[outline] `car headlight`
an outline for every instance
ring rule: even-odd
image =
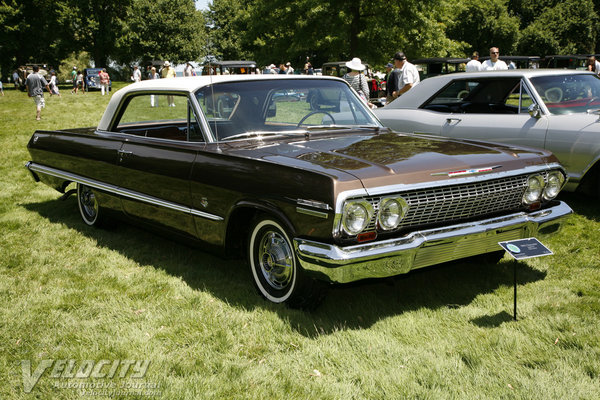
[[[527,183],[527,187],[523,196],[523,203],[529,205],[540,201],[544,187],[544,180],[542,176],[538,174],[528,176]]]
[[[397,228],[399,224],[402,220],[408,209],[408,206],[405,200],[401,197],[394,198],[385,198],[380,201],[378,217],[379,226],[384,230],[391,230]]]
[[[556,197],[560,191],[565,181],[565,177],[562,172],[558,171],[553,171],[548,174],[547,178],[547,182],[543,192],[543,198],[546,200],[550,200]]]
[[[342,225],[345,232],[351,235],[355,235],[361,232],[369,223],[373,214],[373,207],[369,202],[362,200],[360,201],[350,201],[345,204],[342,219]]]

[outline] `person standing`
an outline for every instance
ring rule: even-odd
[[[294,68],[292,67],[290,62],[288,62],[286,63],[287,71],[286,69],[286,74],[294,74]]]
[[[27,78],[25,83],[28,95],[28,96],[33,98],[36,105],[36,120],[41,120],[41,109],[45,107],[45,103],[43,90],[44,86],[49,92],[50,90],[48,83],[44,77],[39,74],[39,66],[35,65],[33,67],[33,73],[29,74]]]
[[[395,99],[415,86],[420,83],[420,77],[417,69],[415,65],[407,61],[405,54],[402,52],[397,52],[394,56],[394,65],[397,71],[398,69],[397,82],[397,89],[392,92],[392,97]]]
[[[74,66],[70,74],[72,82],[72,89],[71,93],[73,93],[77,94],[77,68],[78,67]]]
[[[148,79],[160,79],[160,76],[156,70],[157,69],[153,66],[152,66],[148,75]],[[157,97],[155,100],[155,95],[150,95],[151,108],[152,107],[158,107],[158,101]]]
[[[14,83],[15,89],[18,89],[20,84],[21,79],[20,79],[18,71],[15,70],[12,75],[12,76]]]
[[[347,81],[352,88],[358,93],[365,103],[368,103],[370,93],[368,85],[367,80],[362,71],[366,68],[364,64],[362,64],[361,59],[356,57],[349,61],[345,64],[349,71],[342,78]]]
[[[500,70],[508,70],[508,66],[505,62],[499,59],[499,49],[496,47],[490,47],[490,59],[484,61],[481,65],[481,71]]]
[[[183,76],[185,77],[189,76],[193,76],[193,67],[190,62],[187,62],[185,67],[183,71]]]
[[[476,51],[474,51],[471,57],[471,59],[466,65],[466,72],[477,72],[481,70],[481,63],[479,60],[479,53]]]
[[[142,78],[141,72],[139,69],[138,65],[135,65],[134,68],[132,76],[134,82],[141,82]]]
[[[176,76],[175,70],[171,67],[171,65],[169,61],[165,61],[164,66],[161,72],[161,73],[162,78],[175,78]],[[174,98],[172,95],[167,95],[167,99],[169,107],[175,107]]]
[[[398,73],[396,69],[394,69],[394,65],[391,63],[386,64],[386,76],[385,80],[386,84],[386,104],[394,100],[392,93],[398,90],[397,83],[398,85],[398,76],[397,78]]]
[[[98,74],[100,81],[101,94],[104,96],[104,95],[109,93],[109,91],[110,77],[105,68],[103,68]]]
[[[76,94],[77,94],[80,87],[81,87],[82,92],[85,94],[85,90],[84,79],[83,73],[80,71],[75,71],[76,75],[75,84],[75,89],[74,87],[75,93]]]
[[[51,96],[54,95],[58,95],[56,96],[61,97],[58,86],[57,85],[57,81],[56,72],[52,71],[50,80],[49,85],[50,90],[49,91]]]

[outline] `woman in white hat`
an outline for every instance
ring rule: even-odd
[[[351,87],[355,89],[364,101],[368,103],[369,95],[369,89],[367,79],[365,75],[361,72],[366,68],[362,63],[360,59],[356,57],[349,61],[345,64],[349,71],[343,77],[350,85]]]

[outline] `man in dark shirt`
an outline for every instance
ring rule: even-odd
[[[35,102],[36,106],[36,120],[41,120],[41,109],[45,107],[45,103],[43,91],[44,86],[49,92],[50,90],[49,85],[43,76],[39,75],[39,66],[35,65],[33,68],[33,72],[27,77],[26,81],[26,85],[28,96],[33,98]]]
[[[398,90],[398,75],[399,71],[394,68],[393,64],[389,63],[388,66],[393,69],[388,73],[386,83],[386,104],[388,104],[395,99],[391,93]]]

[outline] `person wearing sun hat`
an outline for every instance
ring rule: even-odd
[[[348,69],[348,71],[343,77],[350,85],[361,97],[366,102],[368,102],[369,96],[369,89],[367,79],[365,75],[361,72],[367,68],[362,63],[360,58],[356,57],[349,61],[345,64]]]

